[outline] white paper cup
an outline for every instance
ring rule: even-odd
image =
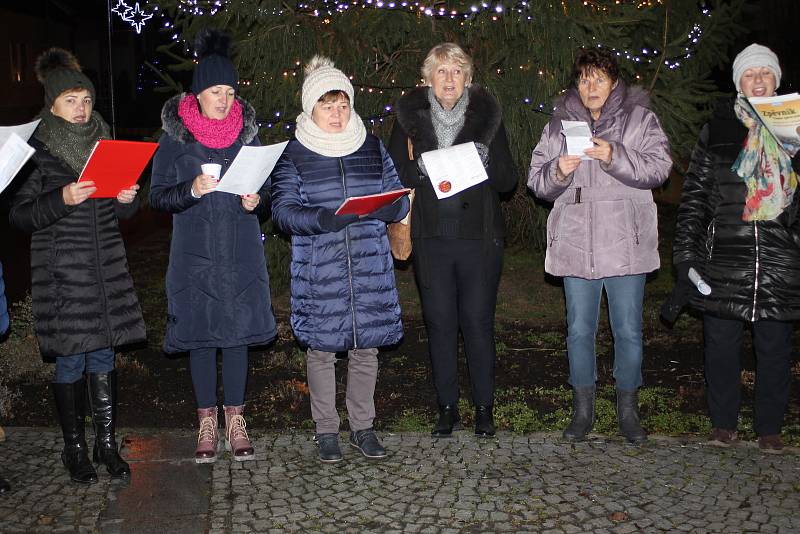
[[[207,163],[201,165],[202,174],[214,176],[214,178],[219,179],[221,172],[221,165],[213,163]]]

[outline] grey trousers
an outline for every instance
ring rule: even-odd
[[[375,416],[374,394],[378,370],[377,348],[349,350],[346,398],[346,404],[350,431],[362,430],[372,427]],[[315,423],[317,433],[338,433],[340,420],[336,407],[335,353],[320,351],[309,348],[307,352],[307,377],[310,393],[312,417]]]

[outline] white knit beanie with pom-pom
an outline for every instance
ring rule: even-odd
[[[342,90],[349,96],[351,106],[354,106],[354,92],[352,84],[346,75],[340,70],[334,67],[333,61],[326,57],[316,54],[305,67],[305,78],[302,88],[302,107],[304,112],[310,115],[319,98],[330,91]]]

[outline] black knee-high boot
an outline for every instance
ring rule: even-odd
[[[83,378],[71,384],[55,383],[51,384],[56,404],[65,445],[61,458],[64,465],[69,471],[71,480],[81,483],[89,484],[97,481],[97,474],[88,456],[88,449],[85,439],[85,394],[86,380]]]
[[[89,383],[89,396],[92,409],[92,418],[96,436],[93,451],[93,461],[105,465],[107,472],[114,478],[126,478],[130,476],[130,466],[120,457],[115,437],[117,387],[116,370],[106,374],[88,373]]]

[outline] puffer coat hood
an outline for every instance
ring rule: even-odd
[[[675,264],[691,261],[712,289],[711,295],[705,297],[693,290],[690,303],[693,307],[723,318],[756,321],[761,319],[788,321],[800,319],[800,221],[797,215],[800,195],[795,194],[794,201],[777,219],[770,221],[742,221],[746,192],[746,184],[731,168],[741,150],[748,131],[734,114],[733,99],[724,99],[715,109],[713,117],[703,128],[693,152],[691,164],[684,183],[673,246],[673,260]],[[792,161],[795,171],[800,173],[800,152]]]
[[[574,86],[568,89],[533,152],[528,178],[528,187],[541,199],[555,202],[547,223],[547,246],[545,269],[551,275],[594,279],[651,272],[660,266],[658,251],[657,210],[650,190],[666,181],[672,164],[667,139],[654,113],[647,108],[647,95],[638,88],[628,88],[621,80],[609,96],[597,121],[593,121]],[[557,178],[558,158],[566,153],[566,143],[561,131],[561,120],[582,120],[589,123],[597,137],[609,142],[612,148],[612,161],[607,165],[597,160],[586,160],[563,182]]]
[[[336,209],[346,197],[374,194],[403,188],[391,160],[379,139],[368,134],[364,143],[357,151],[342,157],[328,157],[313,152],[294,139],[290,142],[272,174],[273,219],[280,228],[292,236],[291,285],[291,324],[299,343],[312,349],[333,352],[361,348],[375,348],[395,344],[402,339],[403,333],[398,296],[395,284],[394,268],[384,221],[365,217],[336,232],[327,232],[319,224],[320,215],[323,209]],[[408,199],[404,198],[400,218],[408,212]]]
[[[13,200],[10,216],[11,223],[24,231],[31,232],[31,265],[34,326],[41,354],[47,359],[146,341],[145,324],[129,271],[124,243],[118,225],[118,219],[131,217],[138,208],[138,200],[128,204],[119,203],[116,199],[89,199],[76,206],[68,206],[63,202],[62,187],[77,180],[76,173],[52,153],[39,140],[33,138],[28,142],[37,150],[23,170],[27,175],[18,178],[22,183]]]
[[[258,217],[267,214],[269,203],[269,179],[258,192],[262,201],[252,213],[243,209],[239,195],[220,192],[213,192],[196,199],[191,193],[192,183],[204,163],[221,164],[223,177],[243,145],[256,146],[260,144],[252,106],[240,99],[244,109],[244,123],[237,141],[227,148],[213,149],[198,143],[177,114],[178,105],[183,95],[179,95],[166,102],[162,111],[164,135],[159,139],[159,148],[154,157],[150,197],[151,207],[173,213],[173,229],[166,283],[168,310],[164,349],[167,354],[201,348],[219,348],[267,344],[276,337],[277,329],[272,310],[269,279]]]

